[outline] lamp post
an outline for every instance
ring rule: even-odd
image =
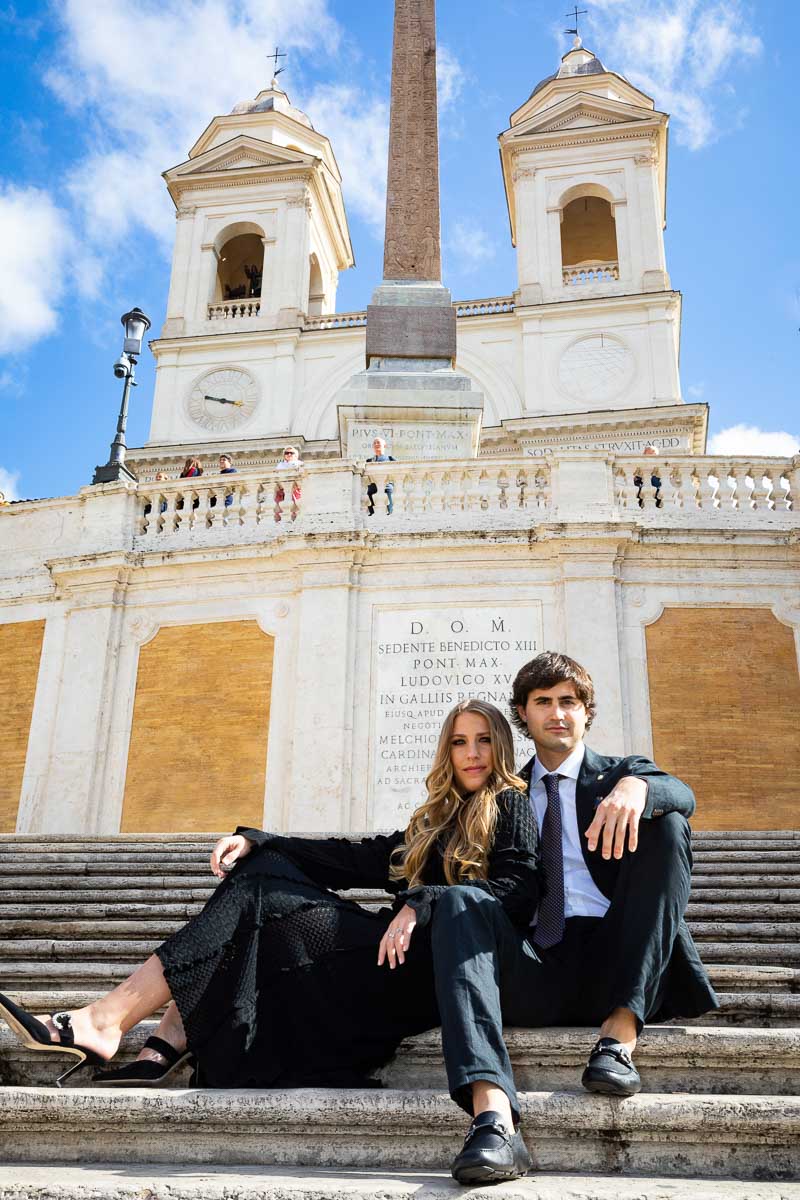
[[[102,484],[124,480],[136,481],[136,477],[125,465],[126,446],[125,435],[129,402],[130,388],[136,386],[135,367],[137,359],[141,352],[142,341],[151,324],[150,319],[137,307],[120,317],[125,330],[123,350],[113,369],[116,377],[125,380],[121,407],[118,418],[116,434],[110,448],[110,457],[105,465],[96,467],[92,484]]]

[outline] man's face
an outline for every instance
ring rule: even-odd
[[[537,751],[544,750],[554,753],[569,754],[582,740],[586,729],[587,713],[585,706],[578,697],[573,682],[562,682],[549,689],[537,689],[530,692],[525,707],[517,705],[517,711],[521,719],[526,722],[530,736],[534,741]]]
[[[219,460],[219,464],[220,470],[225,470],[231,466],[231,460],[225,456],[221,456]]]
[[[296,452],[291,450],[285,450],[284,453],[284,461],[289,462],[293,462],[296,458]]]
[[[373,451],[376,456],[382,456],[385,452],[386,444],[384,440],[376,438],[373,442]]]

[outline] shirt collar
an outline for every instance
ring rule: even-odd
[[[577,780],[585,753],[585,744],[581,741],[564,761],[560,765],[555,773],[561,776]],[[546,774],[552,773],[541,763],[537,756],[534,760],[532,779],[532,786],[536,786]]]

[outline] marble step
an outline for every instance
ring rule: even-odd
[[[732,998],[757,996],[765,1003],[772,1003],[779,999],[800,1003],[800,969],[780,966],[763,966],[747,964],[714,964],[709,967],[710,980],[718,993]],[[8,993],[19,1003],[33,1011],[54,1011],[60,1008],[81,1007],[105,993],[101,986],[86,986],[68,989],[48,986],[47,974],[48,963],[42,966],[42,983],[29,987],[14,986]],[[110,964],[109,981],[124,977],[120,974],[126,964]],[[100,964],[86,964],[94,968]]]
[[[207,896],[192,899],[171,899],[171,893],[160,893],[157,898],[151,895],[148,903],[125,902],[114,897],[88,904],[84,902],[4,904],[0,901],[0,938],[54,936],[60,937],[69,935],[95,937],[136,934],[137,929],[151,931],[160,920],[165,931],[174,929],[176,922],[181,923],[199,912]],[[690,902],[686,916],[690,926],[708,922],[732,923],[738,928],[743,922],[774,923],[797,922],[800,917],[800,905],[773,903],[731,904]]]
[[[235,1166],[181,1168],[145,1163],[135,1166],[49,1166],[38,1164],[0,1165],[0,1200],[212,1200],[475,1200],[487,1198],[486,1188],[459,1187],[446,1172],[297,1169]],[[518,1181],[492,1186],[491,1200],[688,1200],[798,1200],[800,1184],[719,1179],[605,1175],[545,1174],[536,1172]]]
[[[646,1026],[637,1049],[636,1060],[645,1092],[703,1094],[800,1095],[800,1029],[776,1029],[687,1026]],[[587,1028],[552,1028],[544,1029],[506,1029],[505,1038],[520,1090],[553,1091],[578,1088],[584,1065],[597,1035],[595,1030]],[[386,1088],[406,1090],[447,1090],[439,1030],[403,1042],[394,1060],[379,1073]],[[21,1086],[52,1085],[57,1075],[69,1065],[67,1058],[26,1050],[4,1023],[0,1022],[0,1084]],[[136,1057],[145,1039],[156,1029],[156,1019],[143,1022],[127,1036],[115,1061],[122,1063]],[[190,1073],[187,1068],[173,1083],[188,1087]],[[91,1074],[87,1072],[84,1085],[91,1087]],[[84,1087],[80,1077],[76,1077],[75,1087]]]
[[[446,1170],[464,1138],[465,1116],[444,1093],[432,1091],[316,1090],[257,1091],[72,1089],[1,1087],[0,1092],[0,1137],[6,1162],[72,1163],[173,1164],[177,1150],[185,1167],[229,1164],[303,1167]],[[790,1180],[800,1177],[800,1097],[645,1093],[622,1101],[580,1092],[522,1092],[520,1099],[525,1135],[536,1171],[623,1172],[685,1177]]]

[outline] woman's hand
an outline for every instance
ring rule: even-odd
[[[416,925],[416,913],[407,903],[393,919],[380,943],[378,958],[378,967],[387,960],[391,969],[405,962],[405,953],[409,948],[412,935]]]
[[[253,843],[242,835],[229,835],[220,839],[214,848],[210,860],[211,871],[217,878],[222,879],[228,874],[238,860],[246,856],[252,848]]]

